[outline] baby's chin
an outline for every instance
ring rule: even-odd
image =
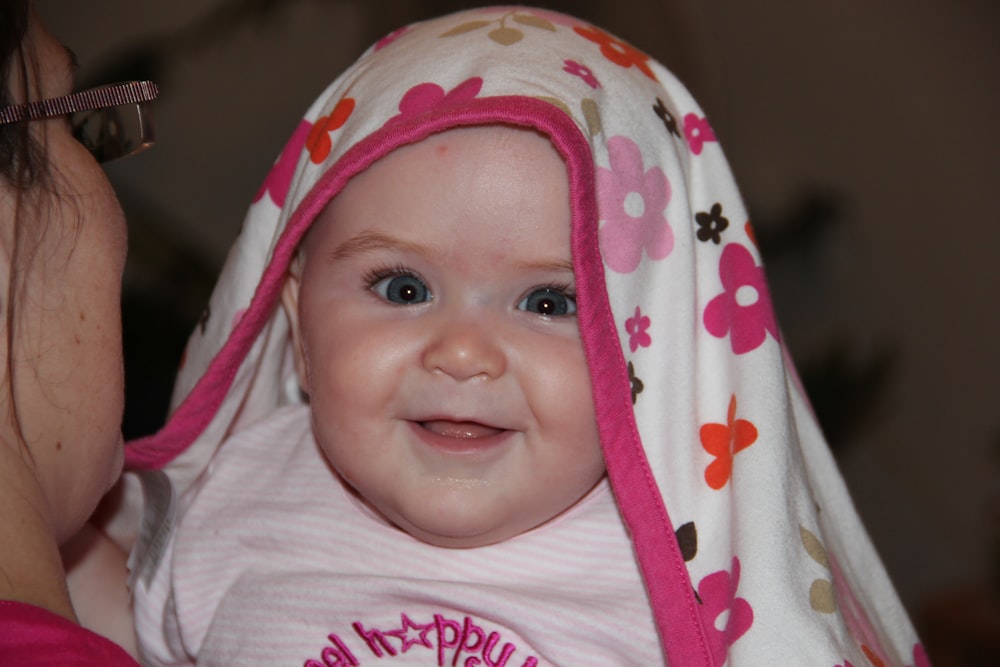
[[[422,530],[412,526],[403,526],[398,522],[394,522],[397,527],[416,539],[432,546],[451,549],[469,549],[487,547],[513,538],[526,532],[532,528],[512,530],[494,530],[476,533],[463,534],[452,531],[445,533]]]
[[[400,530],[420,541],[433,546],[451,549],[469,549],[485,547],[512,539],[541,528],[556,520],[578,504],[579,500],[558,512],[540,514],[530,517],[520,517],[504,521],[500,520],[487,523],[472,518],[464,521],[455,517],[444,519],[440,517],[405,517],[376,509],[383,518]]]
[[[482,526],[481,522],[443,521],[419,521],[419,519],[395,516],[382,512],[385,517],[399,529],[420,541],[433,546],[451,549],[468,549],[485,547],[514,538],[531,530],[545,521],[500,523]]]

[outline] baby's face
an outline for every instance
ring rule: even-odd
[[[366,501],[403,530],[426,542],[449,547],[480,546],[513,537],[554,517],[586,494],[604,474],[590,385],[575,315],[574,278],[570,260],[570,214],[566,166],[548,140],[530,131],[499,127],[454,129],[395,151],[353,179],[316,221],[307,240],[301,276],[289,278],[283,299],[292,323],[300,382],[310,397],[315,435],[335,469]]]

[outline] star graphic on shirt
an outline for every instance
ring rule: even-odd
[[[434,623],[422,624],[415,623],[403,612],[401,616],[402,627],[396,630],[386,631],[385,635],[396,637],[402,642],[401,651],[403,653],[407,652],[413,645],[420,644],[427,648],[434,648],[427,636],[428,632],[434,627]],[[411,638],[410,633],[411,629],[418,632],[417,638]]]

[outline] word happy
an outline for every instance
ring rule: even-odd
[[[365,628],[361,622],[353,622],[352,627],[358,639],[353,639],[355,650],[351,649],[341,637],[333,632],[327,637],[331,644],[323,648],[319,660],[307,659],[302,667],[360,667],[364,658],[391,659],[413,651],[424,652],[431,661],[440,667],[537,667],[538,659],[530,655],[520,663],[516,645],[503,640],[499,632],[487,632],[467,616],[461,622],[436,614],[430,623],[414,623],[404,612],[401,616],[401,627],[388,630]]]

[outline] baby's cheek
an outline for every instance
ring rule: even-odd
[[[577,472],[582,484],[588,488],[598,481],[606,472],[606,466],[600,441],[596,422],[592,413],[588,416],[584,416],[579,423],[582,427],[577,433],[577,447],[571,459],[578,462]]]
[[[355,483],[354,479],[353,468],[351,464],[352,459],[347,442],[346,434],[342,432],[338,433],[327,424],[322,422],[322,417],[314,417],[314,433],[317,441],[327,460],[341,478],[353,487]]]

